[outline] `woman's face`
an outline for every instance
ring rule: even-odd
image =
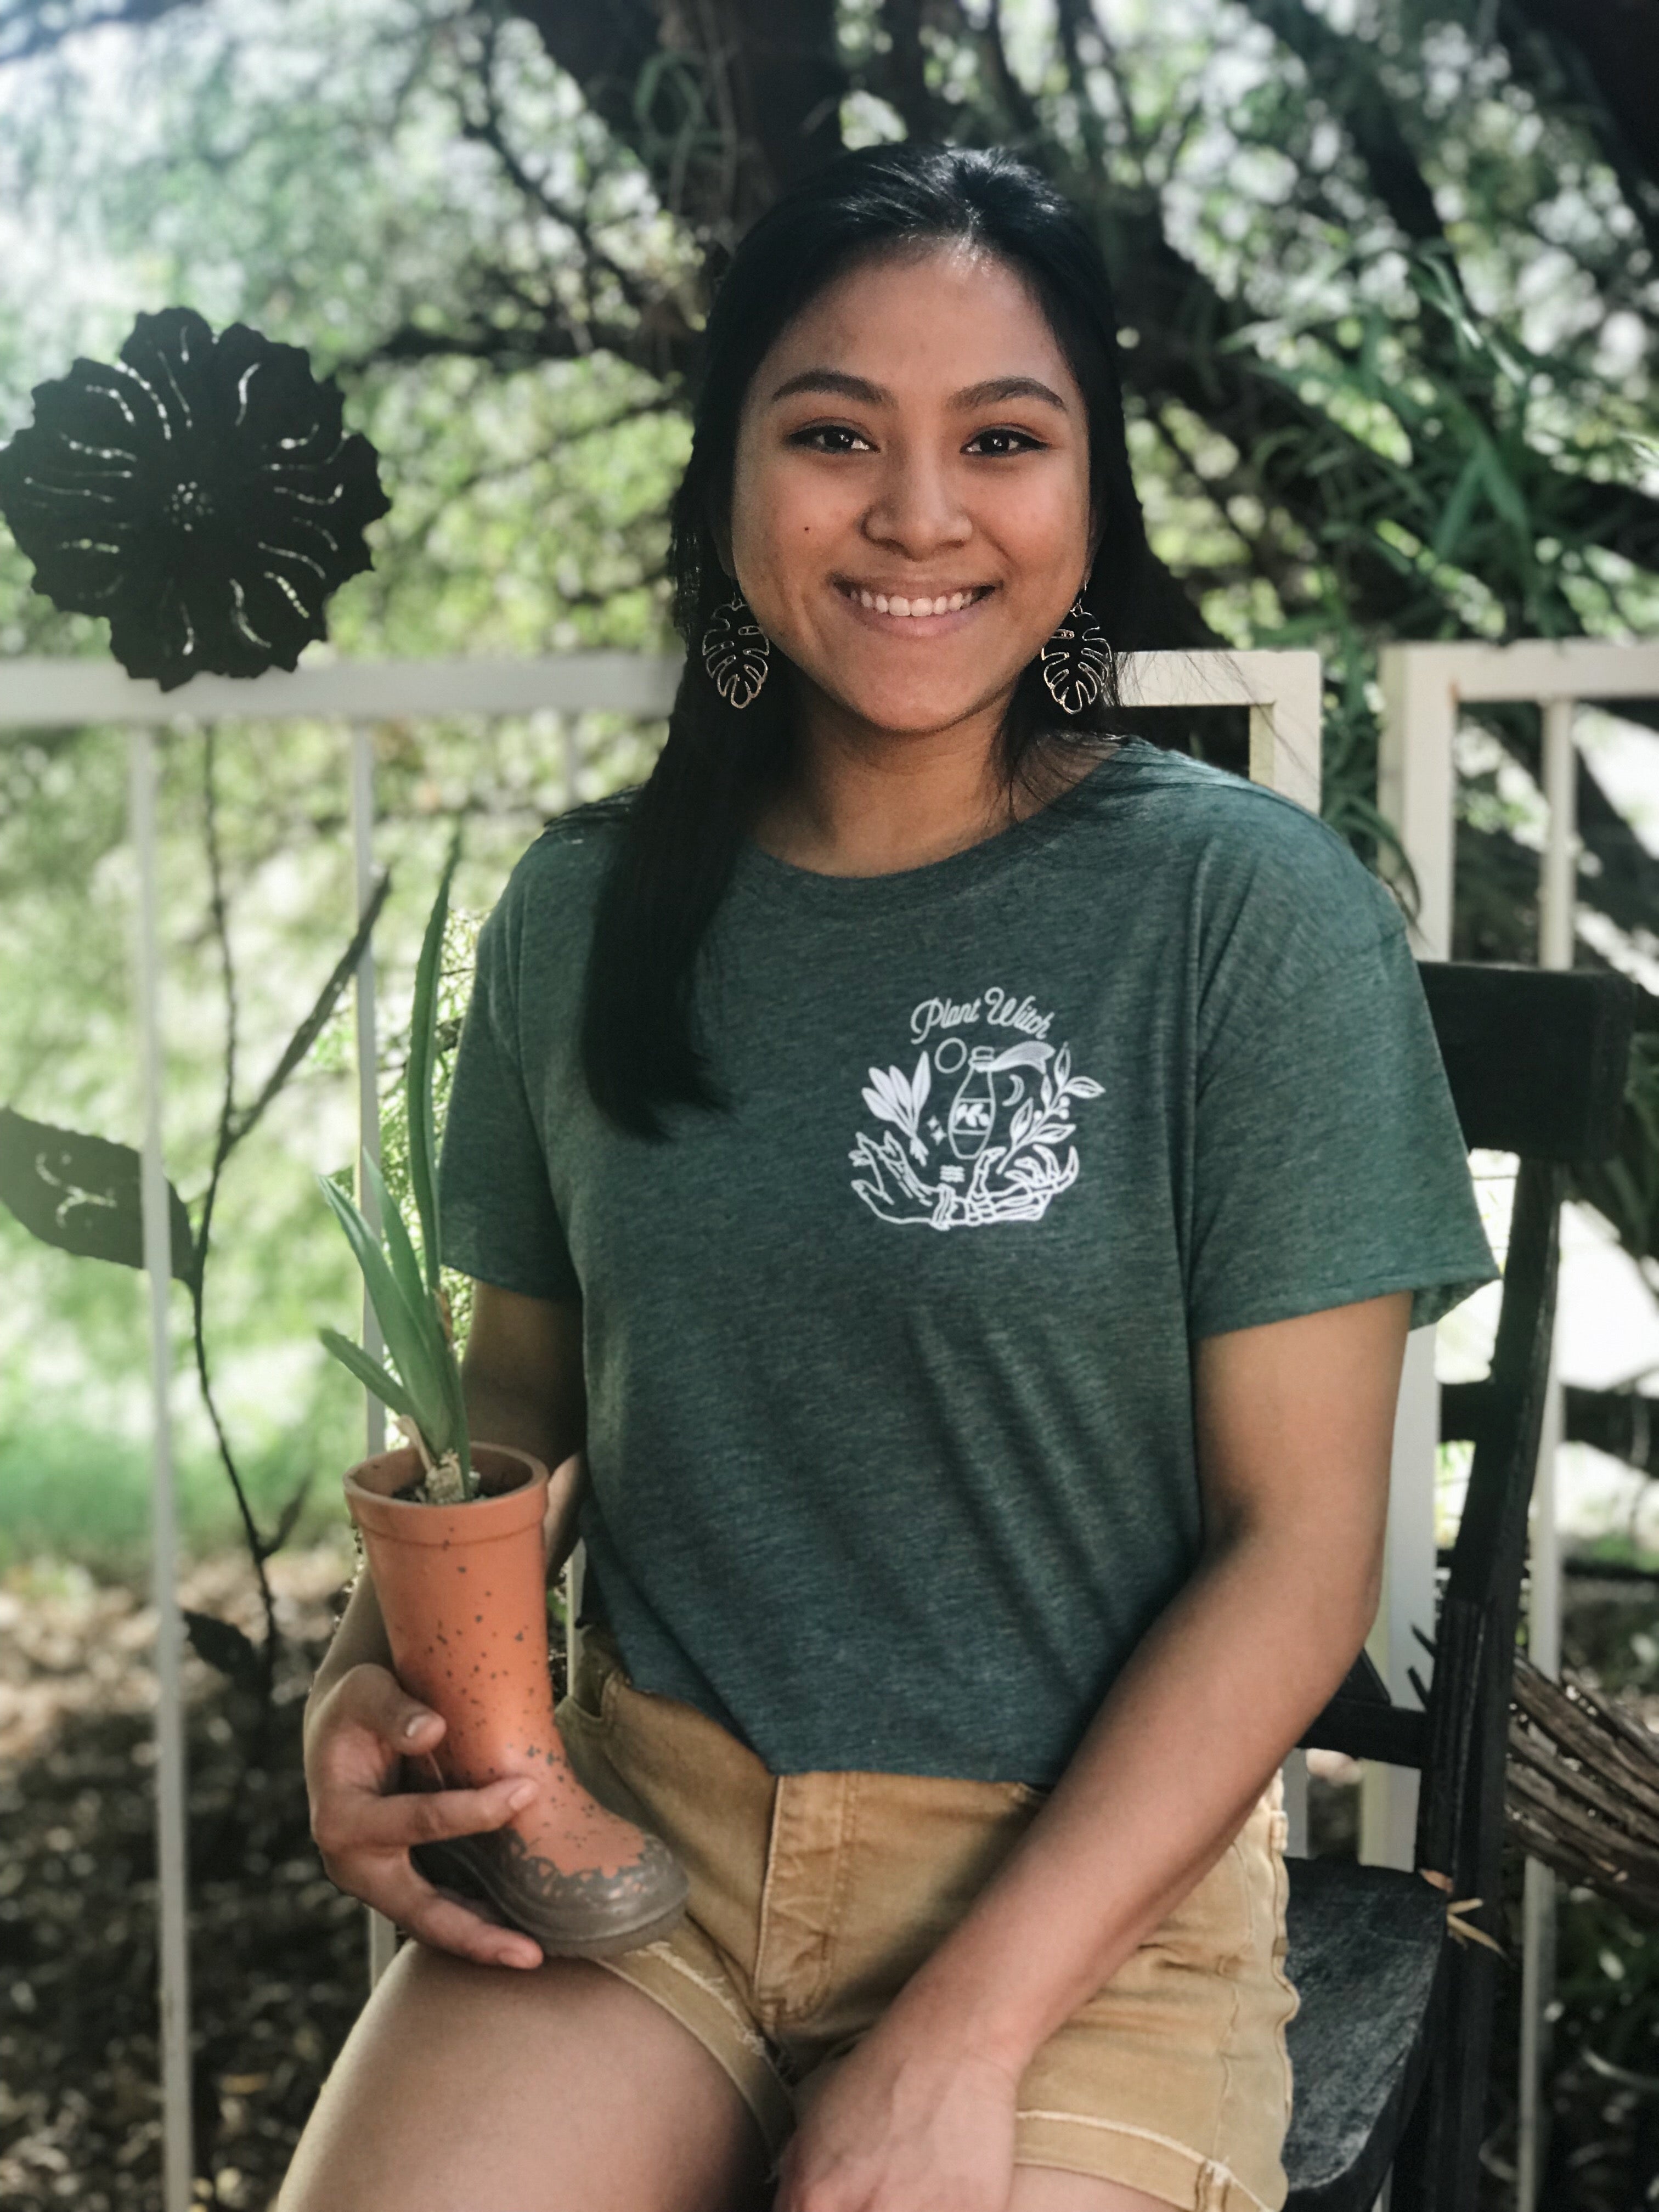
[[[1005,703],[1018,676],[1066,612],[1091,563],[1088,437],[1082,396],[1035,297],[1008,264],[975,249],[946,246],[860,264],[820,295],[781,334],[752,379],[739,423],[731,520],[731,562],[759,625],[823,697],[863,724],[891,732],[939,731]]]

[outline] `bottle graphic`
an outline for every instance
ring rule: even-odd
[[[947,1126],[950,1144],[958,1160],[969,1161],[977,1158],[989,1140],[996,1110],[995,1075],[998,1057],[991,1047],[979,1046],[971,1049],[966,1073],[954,1097],[949,1112]]]

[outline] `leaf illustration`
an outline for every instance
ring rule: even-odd
[[[1103,1094],[1103,1085],[1097,1080],[1082,1076],[1073,1078],[1069,1086],[1071,1095],[1081,1097],[1093,1097]]]
[[[1063,1092],[1066,1086],[1071,1069],[1071,1055],[1069,1043],[1061,1046],[1055,1060],[1053,1072],[1054,1084],[1058,1091]]]
[[[914,1116],[918,1120],[931,1090],[931,1070],[928,1053],[924,1050],[919,1058],[911,1088]]]
[[[897,1121],[902,1118],[900,1109],[884,1079],[879,1079],[883,1087],[866,1086],[861,1094],[866,1105],[873,1115],[884,1121]]]
[[[1032,1127],[1036,1116],[1036,1109],[1033,1102],[1028,1099],[1018,1107],[1012,1118],[1009,1133],[1009,1151],[1012,1152],[1020,1146]]]

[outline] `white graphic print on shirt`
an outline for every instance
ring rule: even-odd
[[[1073,1116],[1076,1102],[1099,1097],[1103,1085],[1073,1071],[1070,1047],[1046,1042],[1054,1015],[1039,1013],[1032,1003],[993,986],[971,1000],[925,999],[911,1012],[911,1042],[923,1046],[913,1072],[872,1066],[861,1097],[872,1115],[889,1127],[877,1138],[861,1131],[848,1157],[856,1170],[851,1187],[879,1218],[896,1224],[921,1224],[939,1230],[1042,1218],[1054,1197],[1077,1180],[1079,1170]],[[1017,1043],[973,1040],[961,1032],[987,1028],[1022,1032]]]

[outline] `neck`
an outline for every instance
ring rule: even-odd
[[[1092,765],[1093,754],[1047,761],[1036,790],[1006,791],[998,769],[995,748],[1009,700],[1003,696],[946,729],[899,732],[875,727],[819,694],[803,700],[790,775],[760,810],[752,834],[763,850],[804,870],[831,876],[877,876],[928,865],[981,842],[1046,803]]]

